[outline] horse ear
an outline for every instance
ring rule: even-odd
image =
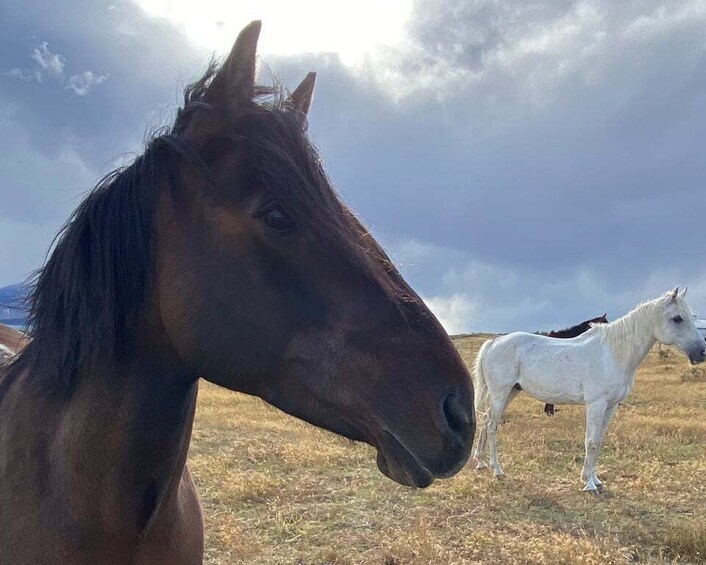
[[[670,296],[672,300],[675,300],[679,292],[679,286],[676,286],[674,290],[669,293]]]
[[[309,72],[296,89],[292,93],[290,97],[288,98],[287,103],[301,118],[302,122],[305,122],[312,100],[316,76],[316,72]]]
[[[261,28],[261,21],[257,20],[247,25],[238,36],[229,55],[212,81],[204,98],[208,102],[218,106],[237,106],[251,102],[255,94],[256,54],[257,44]]]
[[[684,298],[685,298],[688,288],[688,286],[687,285],[681,293],[681,297]]]

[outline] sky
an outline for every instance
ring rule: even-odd
[[[558,329],[607,312],[611,319],[677,285],[688,285],[691,308],[706,316],[706,157],[706,1],[606,1],[518,0],[286,1],[69,0],[50,2],[0,1],[0,286],[20,281],[42,264],[57,229],[101,176],[138,154],[148,131],[172,120],[184,86],[201,75],[211,54],[225,55],[243,24],[261,18],[260,79],[266,83],[273,74],[293,89],[309,70],[318,72],[309,130],[338,191],[382,243],[406,277],[451,333]]]

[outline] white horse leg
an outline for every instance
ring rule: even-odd
[[[584,464],[581,476],[585,483],[584,491],[597,492],[598,488],[594,481],[596,465],[604,416],[607,409],[607,401],[600,400],[586,405],[586,425],[585,448],[585,457]]]
[[[616,405],[608,408],[605,413],[603,419],[601,427],[598,448],[598,454],[602,448],[608,426],[617,410],[618,406],[616,403]],[[594,467],[592,478],[594,483],[600,490],[602,487],[602,482],[598,478],[596,472],[596,468]]]
[[[504,414],[504,412],[515,397],[519,394],[520,390],[513,387],[510,391],[510,392],[506,401],[505,406],[503,412]],[[505,424],[505,420],[501,417],[500,424]]]
[[[483,421],[478,425],[479,429],[475,446],[472,455],[473,460],[476,462],[476,470],[486,469],[488,465],[483,459],[483,452],[484,452],[488,436],[488,430],[490,426],[492,418],[492,400],[487,412],[483,417]],[[503,411],[515,397],[519,391],[513,387],[510,391],[504,406]],[[503,413],[501,413],[498,424],[500,421]]]
[[[502,391],[498,391],[497,395],[491,397],[490,408],[490,421],[488,427],[487,434],[489,446],[490,458],[490,465],[496,477],[502,477],[504,473],[499,463],[497,449],[497,435],[498,429],[504,410],[512,396],[512,389]]]
[[[483,459],[483,454],[485,447],[488,427],[490,419],[487,414],[483,419],[477,437],[476,445],[473,451],[472,457],[476,462],[476,469],[483,469],[488,467]]]
[[[483,453],[485,449],[488,436],[488,431],[491,425],[492,419],[491,413],[492,413],[490,406],[488,412],[485,416],[478,435],[476,446],[473,453],[473,457],[476,462],[476,469],[479,470],[487,468],[487,465],[483,458]]]

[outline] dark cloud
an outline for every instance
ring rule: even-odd
[[[39,266],[54,233],[89,188],[129,152],[137,150],[146,132],[169,118],[181,88],[205,66],[208,55],[200,53],[174,28],[162,20],[147,17],[132,3],[84,1],[53,3],[0,1],[0,88],[0,168],[2,175],[0,182],[0,231],[4,239],[0,248],[1,284],[16,281]],[[13,244],[4,245],[6,235]]]
[[[407,45],[379,55],[371,69],[392,106],[373,96],[354,128],[345,122],[327,139],[323,149],[353,203],[375,229],[455,252],[454,259],[442,269],[437,258],[407,274],[428,295],[465,296],[484,305],[468,316],[467,326],[476,327],[474,319],[498,329],[563,324],[612,306],[614,316],[674,284],[700,281],[702,271],[706,162],[702,157],[706,115],[706,42],[702,33],[706,12],[702,2],[640,4],[564,2],[533,7],[523,2],[417,2]],[[527,284],[515,286],[509,295],[456,278],[438,287],[452,270],[464,270],[464,263],[487,265],[498,289],[506,277],[522,277]],[[508,316],[493,325],[485,314],[500,311],[507,304]],[[579,289],[579,280],[597,280],[591,291]],[[524,313],[519,303],[525,299],[533,306]],[[475,50],[471,61],[464,61],[469,45]],[[706,296],[696,291],[692,296],[703,301]],[[333,113],[325,121],[336,124]]]
[[[621,3],[615,2],[417,0],[402,44],[378,48],[358,67],[347,67],[333,54],[267,58],[267,64],[292,88],[309,69],[319,72],[310,130],[342,195],[384,241],[409,278],[455,329],[542,329],[566,325],[608,310],[611,317],[673,285],[702,280],[705,160],[701,157],[706,120],[706,9],[702,1]],[[146,130],[169,121],[182,87],[204,68],[210,54],[194,47],[168,21],[147,16],[129,2],[3,3],[0,30],[0,122],[6,134],[1,141],[0,234],[29,233],[26,257],[36,258],[43,234],[65,217],[82,193],[126,151],[137,150]],[[19,279],[29,263],[0,249],[6,283]],[[695,284],[693,299],[706,305],[706,287]]]
[[[524,3],[417,2],[407,45],[379,56],[369,71],[383,77],[378,84],[393,104],[380,103],[380,93],[373,93],[354,128],[345,123],[325,141],[324,151],[355,206],[378,232],[387,233],[393,250],[411,240],[424,242],[436,251],[417,258],[417,266],[405,267],[409,278],[430,297],[444,297],[478,305],[465,311],[465,327],[504,329],[554,327],[608,309],[615,316],[675,284],[692,281],[695,304],[706,304],[706,294],[698,288],[702,276],[705,162],[701,157],[706,119],[706,47],[701,31],[706,14],[702,3],[639,4],[543,3],[541,10]],[[450,274],[478,271],[480,264],[487,284]],[[468,44],[475,49],[474,61],[463,63]],[[508,294],[501,291],[508,279],[519,281]],[[325,121],[336,124],[335,114]]]
[[[393,194],[405,201],[377,209],[385,227],[396,224],[395,209],[418,221],[413,230],[396,230],[439,245],[462,248],[486,260],[538,266],[559,266],[601,260],[606,246],[650,245],[652,261],[672,261],[675,249],[692,249],[700,229],[702,184],[705,177],[700,141],[706,120],[703,93],[706,87],[704,39],[690,5],[670,3],[671,11],[615,15],[614,4],[561,3],[536,15],[525,3],[418,2],[411,48],[388,63],[397,76],[388,89],[408,89],[392,119],[371,123],[369,128],[380,128],[379,143],[367,144],[367,160],[383,161],[385,185],[400,184]],[[477,37],[476,13],[483,28],[489,25],[502,40],[485,43],[482,66],[465,66],[452,47],[459,37]],[[628,271],[645,264],[638,253],[622,258]],[[404,63],[410,58],[418,66],[412,74]],[[434,61],[424,70],[424,58],[416,53],[426,54]]]
[[[118,154],[137,147],[148,126],[160,123],[166,117],[158,115],[165,107],[170,109],[177,100],[179,89],[205,67],[208,55],[195,49],[180,32],[163,20],[146,16],[131,2],[83,1],[55,3],[33,2],[5,2],[2,8],[3,18],[0,24],[4,45],[0,52],[0,69],[24,68],[33,62],[51,76],[67,75],[67,79],[62,82],[45,80],[43,84],[24,82],[5,76],[0,77],[3,100],[14,107],[14,119],[23,125],[31,137],[31,144],[46,155],[56,155],[63,149],[67,135],[90,167],[104,169],[107,160]],[[100,88],[93,88],[90,97],[76,96],[104,81]]]

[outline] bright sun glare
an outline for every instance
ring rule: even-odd
[[[365,53],[379,44],[394,45],[402,40],[411,9],[412,0],[357,0],[353,2],[339,2],[335,0],[255,0],[249,1],[229,0],[135,0],[143,9],[151,14],[167,18],[180,28],[196,44],[221,53],[228,51],[239,30],[251,20],[258,19],[263,20],[263,31],[259,45],[260,53],[285,55],[318,52],[337,52],[346,64],[358,63]]]

